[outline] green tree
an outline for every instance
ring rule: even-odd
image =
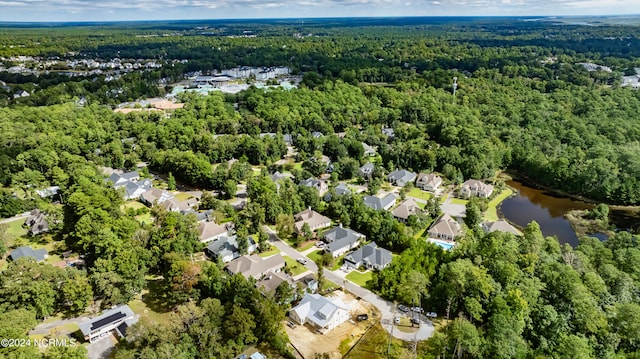
[[[167,185],[168,190],[176,190],[176,181],[172,173],[173,172],[169,172],[167,176]]]
[[[482,220],[482,214],[480,209],[477,203],[473,200],[469,200],[465,206],[465,216],[464,221],[468,228],[472,229],[476,229]]]

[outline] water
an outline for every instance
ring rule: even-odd
[[[451,244],[446,242],[440,241],[436,239],[428,238],[430,239],[428,240],[446,250],[446,251],[451,250],[452,247],[453,249],[453,244]]]
[[[511,222],[519,226],[524,227],[530,222],[535,220],[540,226],[543,235],[548,236],[556,236],[561,243],[567,243],[573,246],[578,245],[578,239],[568,220],[564,219],[564,214],[571,210],[579,209],[581,210],[593,208],[594,205],[568,198],[556,197],[550,195],[543,190],[535,189],[527,186],[517,181],[507,181],[506,184],[518,191],[516,196],[509,198],[502,202],[501,207],[502,215]]]

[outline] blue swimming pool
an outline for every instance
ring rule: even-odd
[[[451,250],[452,247],[453,249],[454,244],[430,238],[429,241],[441,247],[445,250]]]

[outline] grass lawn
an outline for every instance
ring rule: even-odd
[[[136,201],[128,201],[124,203],[124,208],[126,212],[126,209],[131,208],[135,210],[143,208],[147,207],[146,206],[140,202]]]
[[[408,196],[424,200],[429,200],[432,196],[432,194],[428,192],[422,190],[418,188],[414,187],[406,194]]]
[[[128,303],[134,313],[139,314],[142,321],[151,324],[157,323],[160,324],[168,324],[173,308],[166,307],[166,302],[164,290],[161,285],[161,279],[147,280],[147,288],[143,290],[141,294],[136,295],[134,299]]]
[[[303,252],[315,246],[316,241],[309,241],[308,243],[304,244],[304,246],[297,248],[298,251]]]
[[[418,232],[414,235],[414,238],[417,239],[422,238],[427,230],[427,228],[426,228],[424,229],[423,229]]]
[[[139,215],[135,217],[140,223],[145,223],[149,224],[153,222],[153,218],[150,212],[145,214]]]
[[[295,169],[302,170],[302,162],[298,162],[294,164],[293,167]]]
[[[421,209],[424,210],[426,206],[426,204],[422,202],[417,202],[417,206]]]
[[[304,266],[299,263],[294,259],[288,256],[283,257],[286,263],[286,265],[291,271],[292,276],[295,276],[303,273],[307,271],[308,269]]]
[[[451,198],[450,204],[455,204],[466,205],[468,202],[468,200],[457,198]]]
[[[181,192],[173,196],[177,200],[184,201],[192,197],[190,194],[183,192]]]
[[[322,254],[321,254],[323,250],[317,250],[307,255],[308,258],[315,262],[321,260]]]
[[[271,249],[267,251],[260,253],[259,254],[260,257],[268,257],[276,254],[282,252],[275,246],[271,246]]]
[[[7,223],[8,227],[7,229],[7,233],[9,241],[15,240],[16,238],[27,235],[27,230],[21,226],[25,223],[25,219],[21,219],[19,220],[18,220]]]
[[[370,289],[369,288],[367,284],[368,281],[372,280],[373,276],[373,272],[372,271],[368,271],[363,273],[356,270],[354,270],[347,274],[345,278],[356,284],[364,288]]]
[[[331,281],[325,279],[323,284],[320,289],[322,291],[327,291],[332,289],[341,288],[337,284]]]
[[[342,266],[344,262],[344,257],[346,256],[346,252],[345,254],[333,259],[333,263],[334,263],[331,269],[333,271],[337,270]]]
[[[364,358],[373,359],[400,358],[408,358],[413,357],[412,353],[408,347],[406,347],[404,342],[399,339],[392,338],[391,346],[389,347],[389,334],[380,324],[376,324],[364,335],[344,358],[349,359],[359,359]],[[389,356],[387,351],[388,347],[390,350]]]
[[[445,202],[449,196],[451,194],[447,193],[442,194],[439,198],[441,204]]]
[[[488,203],[488,207],[484,214],[484,219],[488,221],[498,221],[497,207],[502,201],[510,197],[514,193],[510,188],[505,189]]]

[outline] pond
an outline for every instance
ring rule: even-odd
[[[573,246],[578,245],[578,239],[568,220],[564,219],[564,214],[570,210],[581,209],[581,210],[594,208],[592,204],[587,203],[567,198],[550,196],[546,191],[529,187],[517,181],[506,181],[507,185],[517,190],[517,195],[503,201],[501,205],[501,215],[511,222],[521,227],[525,227],[529,223],[535,220],[540,226],[543,235],[548,236],[556,236],[561,244],[568,243]]]
[[[575,247],[578,243],[578,239],[568,220],[564,219],[564,214],[571,210],[579,210],[592,209],[595,205],[565,197],[555,196],[546,191],[530,187],[518,181],[512,180],[505,183],[517,191],[517,195],[503,201],[500,207],[501,215],[511,222],[521,227],[525,227],[528,223],[535,220],[540,226],[543,236],[556,236],[561,244],[567,243]],[[640,230],[640,219],[637,214],[619,210],[611,210],[608,221],[620,230],[636,233]],[[595,233],[591,235],[604,241],[607,236],[603,233]]]

